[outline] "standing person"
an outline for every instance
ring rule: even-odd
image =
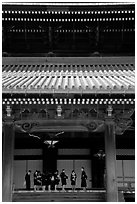
[[[65,173],[65,169],[62,169],[62,171],[60,175],[61,179],[62,187],[62,191],[65,191],[65,187],[67,183],[66,184],[66,179],[68,179],[68,177]]]
[[[46,190],[47,182],[47,177],[45,173],[42,173],[42,190],[45,191]]]
[[[58,170],[56,170],[54,174],[54,178],[55,186],[55,191],[57,191],[57,188],[59,184],[60,180]]]
[[[76,180],[77,176],[74,170],[72,170],[71,177],[70,178],[72,187],[72,191],[75,191]]]
[[[50,191],[51,179],[51,174],[48,172],[44,173],[42,175],[42,187],[43,191],[47,190]]]
[[[51,190],[51,181],[52,175],[49,171],[47,174],[47,188],[50,193]]]
[[[26,190],[30,190],[31,183],[30,179],[31,171],[30,169],[26,174],[25,176]]]
[[[42,184],[42,175],[40,171],[38,171],[37,178],[37,184],[39,190]]]
[[[34,175],[34,191],[36,191],[37,187],[37,179],[38,171],[37,170],[35,171],[33,177]]]
[[[55,179],[54,174],[51,174],[51,179],[50,190],[54,190],[55,186]]]
[[[36,170],[34,173],[34,191],[36,191],[38,186],[38,188],[41,187],[42,181],[42,177],[40,171]]]
[[[87,176],[85,170],[84,172],[84,167],[82,167],[81,170],[82,171],[81,176],[81,187],[84,188],[82,189],[86,191],[87,184],[86,179],[87,181]]]

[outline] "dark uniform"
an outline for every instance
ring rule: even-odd
[[[49,171],[49,173],[47,173],[47,186],[50,186],[51,184],[51,179],[52,175]]]
[[[51,190],[54,190],[55,188],[55,178],[53,173],[51,176]]]
[[[30,180],[30,172],[32,171],[28,171],[25,176],[26,188],[26,190],[30,190],[31,181]]]
[[[58,172],[58,170],[55,172],[54,173],[51,179],[52,184],[52,188],[56,191],[57,191],[57,186],[59,185],[60,179]]]
[[[34,173],[34,185],[37,185],[37,177],[38,173],[37,169]]]
[[[37,169],[34,174],[34,190],[36,190],[36,188],[41,186],[42,184],[42,176],[40,172],[41,171],[37,171]]]
[[[43,191],[48,190],[49,190],[49,186],[51,183],[50,179],[51,181],[51,177],[49,173],[43,173],[42,176],[42,183]]]
[[[42,186],[47,186],[47,176],[44,172],[42,175]]]
[[[59,175],[57,170],[54,174],[55,184],[55,185],[59,185],[60,180]]]
[[[86,186],[87,188],[87,181],[86,183],[87,177],[87,176],[84,170],[83,169],[81,176],[81,187],[85,188]]]
[[[42,185],[42,175],[40,171],[38,171],[37,180],[37,185],[40,186]]]
[[[66,181],[67,178],[68,180],[68,176],[65,174],[66,173],[62,171],[60,175],[62,184],[62,186],[67,184]]]
[[[77,177],[75,172],[73,171],[71,174],[70,181],[71,179],[71,185],[74,186],[76,185],[76,179]]]

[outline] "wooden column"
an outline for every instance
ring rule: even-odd
[[[14,128],[14,124],[12,120],[10,121],[11,120],[4,122],[4,126],[3,143],[3,153],[2,170],[2,201],[5,202],[12,202],[12,195],[13,177],[13,168],[14,150],[14,133],[15,135]]]
[[[115,134],[115,128],[113,120],[109,119],[107,119],[105,125],[105,144],[106,162],[106,182],[107,198],[107,202],[118,202],[118,191],[116,177],[116,151]]]

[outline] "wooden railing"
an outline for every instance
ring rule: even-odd
[[[118,186],[119,190],[127,191],[131,191],[129,192],[135,191],[135,177],[131,176],[129,176],[121,177],[123,176],[119,177],[121,176],[117,177],[117,182],[118,184],[122,184],[119,188]],[[121,179],[123,180],[118,180]]]

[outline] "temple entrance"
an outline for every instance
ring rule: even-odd
[[[58,138],[58,142],[56,143],[54,148],[49,148],[48,144],[43,144],[43,142],[35,137],[31,137],[27,134],[16,133],[15,139],[14,162],[14,167],[13,171],[14,179],[14,185],[15,189],[25,189],[25,186],[23,186],[25,174],[29,169],[32,171],[31,176],[31,188],[33,191],[34,185],[34,180],[33,175],[36,170],[38,170],[41,172],[53,172],[57,169],[61,174],[63,168],[68,176],[66,188],[71,190],[71,184],[70,177],[72,170],[76,170],[75,171],[77,175],[76,189],[81,189],[81,167],[84,167],[86,173],[88,177],[87,182],[87,189],[104,189],[104,177],[105,159],[100,159],[95,157],[95,153],[97,153],[99,149],[104,149],[104,135],[101,133],[93,133],[91,138],[91,133],[81,132],[66,132]],[[34,133],[34,135],[40,135],[40,133]],[[58,187],[61,188],[61,181]],[[46,135],[46,133],[43,134]]]
[[[105,159],[101,159],[94,157],[93,156],[92,165],[92,188],[98,188],[100,189],[105,188]]]
[[[71,184],[70,179],[71,171],[74,169],[77,175],[76,189],[77,188],[79,189],[81,186],[81,167],[84,166],[86,172],[88,177],[87,182],[87,188],[89,189],[94,188],[92,189],[97,189],[104,188],[104,161],[102,164],[102,161],[86,160],[71,160],[67,159],[69,160],[57,160],[57,169],[58,169],[60,173],[63,168],[64,168],[68,177],[67,184],[66,188],[71,188]],[[41,171],[42,173],[42,166],[43,168],[42,160],[15,160],[14,163],[14,184],[16,189],[22,189],[24,188],[23,184],[24,182],[24,178],[25,174],[28,169],[31,169],[32,172],[35,172],[36,169]],[[34,185],[33,182],[33,173],[31,176],[31,187],[32,189]],[[60,182],[59,188],[61,188],[61,184]]]

